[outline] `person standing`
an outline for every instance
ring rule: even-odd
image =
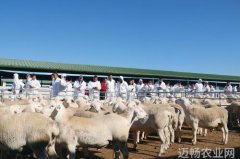
[[[60,78],[59,78],[57,73],[54,73],[51,75],[52,79],[52,90],[51,97],[57,97],[59,93],[60,89]]]
[[[234,86],[233,89],[233,93],[236,94],[238,90],[237,86]]]
[[[123,76],[120,76],[118,86],[119,97],[121,97],[125,102],[127,100],[128,86],[127,82],[125,81],[124,80]]]
[[[136,87],[134,81],[135,80],[130,80],[128,87],[128,101],[132,101],[131,100],[135,99],[136,95]]]
[[[26,74],[26,81],[24,87],[25,92],[26,90],[26,95],[29,96],[30,94],[30,85],[29,85],[32,79],[30,74]]]
[[[115,83],[116,85],[114,78],[113,80],[112,75],[109,75],[106,83],[107,88],[106,91],[107,98],[108,100],[112,100],[115,96],[115,90],[116,88]]]
[[[142,79],[139,79],[139,81],[137,85],[136,86],[136,90],[138,99],[141,100],[145,97],[144,84]]]
[[[161,97],[165,97],[164,93],[160,93],[166,91],[166,85],[162,78],[160,78],[159,81],[158,80],[155,84],[155,90],[159,95]]]
[[[101,85],[99,81],[98,82],[98,77],[96,75],[93,77],[93,81],[90,81],[88,84],[89,94],[89,98],[92,100],[99,100],[100,95]]]
[[[202,79],[199,79],[197,83],[195,85],[195,95],[196,97],[200,94],[198,93],[201,93],[203,92],[203,88]]]
[[[62,74],[61,76],[60,85],[60,90],[58,95],[64,98],[66,97],[64,96],[72,96],[72,83],[70,77],[69,78],[66,74]]]
[[[182,96],[181,92],[183,91],[183,88],[180,81],[179,81],[173,86],[173,90],[174,94],[173,92],[174,97],[177,97],[178,98]]]
[[[31,76],[31,80],[28,82],[29,88],[30,86],[29,91],[29,98],[33,97],[31,96],[33,95],[37,95],[38,94],[38,90],[41,86],[40,82],[38,81],[35,74],[32,74]]]
[[[210,96],[213,98],[217,97],[216,96],[215,91],[216,91],[213,85],[210,85],[210,93],[211,91]]]
[[[23,88],[24,86],[24,82],[23,84],[22,80],[19,79],[19,75],[16,73],[14,73],[13,78],[13,82],[12,87],[13,95],[12,99],[13,97],[14,99],[19,97],[20,92]]]
[[[86,82],[84,80],[82,75],[80,76],[79,77],[76,81],[75,81],[73,86],[74,88],[74,100],[75,100],[79,97],[81,97],[85,95],[86,86]]]
[[[154,85],[153,85],[151,80],[149,80],[147,84],[144,86],[144,90],[146,91],[146,95],[149,97],[153,97],[154,95],[153,90],[154,92]]]
[[[227,84],[224,89],[224,92],[229,95],[230,94],[234,91],[233,90],[232,86],[230,82],[227,82]]]
[[[205,81],[204,89],[203,89],[206,94],[207,92],[207,95],[210,91],[210,87],[208,81]]]

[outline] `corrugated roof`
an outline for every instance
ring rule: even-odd
[[[101,74],[125,75],[132,76],[155,77],[162,77],[179,78],[196,79],[201,78],[207,80],[214,80],[235,81],[240,81],[240,76],[221,75],[209,74],[196,73],[180,72],[172,71],[156,70],[144,69],[130,68],[118,67],[102,66],[90,65],[74,64],[70,64],[51,62],[39,61],[27,60],[5,59],[1,58],[0,61],[0,68],[3,69],[15,70],[34,71],[40,71],[55,72],[76,73]]]

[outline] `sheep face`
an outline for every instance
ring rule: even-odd
[[[190,101],[186,98],[181,98],[179,99],[178,99],[174,102],[177,104],[181,106],[185,106],[190,105]]]
[[[123,103],[117,103],[113,105],[112,110],[114,113],[119,113],[120,114],[124,112],[127,108]]]
[[[136,113],[136,118],[134,119],[138,120],[143,124],[147,121],[149,117],[147,113],[144,111],[142,107],[138,106],[135,106],[133,107],[134,111],[135,115]]]

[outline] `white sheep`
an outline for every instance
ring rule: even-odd
[[[0,148],[2,151],[11,153],[16,152],[20,152],[27,148],[31,150],[35,154],[38,159],[46,159],[48,158],[46,154],[46,148],[52,144],[55,137],[59,134],[59,130],[56,125],[54,121],[49,118],[44,117],[42,114],[36,113],[30,113],[26,113],[12,114],[1,113],[0,118]],[[51,149],[53,153],[54,149]]]
[[[116,112],[120,113],[124,112],[124,109],[130,104],[135,104],[139,107],[143,108],[147,113],[149,117],[145,124],[141,124],[140,122],[136,122],[132,125],[131,130],[132,131],[133,131],[134,142],[134,146],[135,150],[139,141],[139,131],[146,133],[157,131],[158,134],[161,142],[160,149],[158,156],[161,156],[166,150],[169,146],[171,141],[170,138],[170,132],[173,138],[174,136],[172,129],[172,124],[173,120],[176,121],[173,116],[172,109],[174,109],[174,108],[163,106],[157,106],[153,104],[151,105],[146,105],[138,103],[130,102],[128,105],[124,106],[124,104],[119,104],[119,103],[113,107],[113,111]]]
[[[196,137],[197,133],[198,126],[202,127],[203,128],[212,128],[221,127],[221,128],[223,132],[223,143],[226,144],[227,144],[228,140],[228,130],[227,126],[228,118],[228,113],[226,109],[219,107],[206,108],[198,107],[192,107],[188,99],[184,98],[176,100],[176,104],[178,104],[183,107],[186,117],[187,118],[185,118],[188,125],[192,127],[193,131],[193,138],[192,142],[194,146],[195,145],[197,141]]]
[[[60,126],[60,133],[59,137],[57,141],[58,145],[65,143],[70,154],[69,155],[70,159],[73,159],[75,156],[75,150],[77,145],[84,147],[90,147],[88,146],[100,148],[108,145],[111,140],[113,143],[115,154],[115,158],[119,158],[119,148],[123,154],[124,159],[128,159],[128,151],[126,145],[129,133],[129,129],[134,121],[140,119],[146,119],[148,117],[145,111],[137,107],[130,108],[128,111],[121,116],[116,114],[110,114],[96,117],[92,118],[83,118],[70,115],[67,110],[63,105],[58,105],[52,114],[56,114],[55,119]]]

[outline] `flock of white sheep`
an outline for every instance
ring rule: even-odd
[[[229,101],[227,98],[222,100],[229,106],[225,107],[219,106],[219,102],[212,99],[168,98],[162,98],[156,97],[152,98],[146,97],[141,101],[135,99],[129,102],[125,102],[120,98],[115,98],[111,100],[92,101],[86,96],[80,97],[74,102],[70,96],[63,99],[58,97],[54,99],[47,99],[40,95],[34,97],[30,100],[23,96],[13,101],[7,96],[3,96],[0,105],[0,143],[1,159],[18,158],[24,157],[29,155],[39,159],[58,158],[63,158],[74,159],[76,156],[76,151],[83,151],[84,155],[88,156],[88,148],[98,148],[101,152],[101,148],[111,145],[113,149],[113,159],[119,159],[122,153],[123,159],[128,159],[129,155],[127,145],[127,141],[129,136],[129,132],[132,132],[134,140],[134,148],[137,149],[137,144],[151,133],[153,132],[157,133],[160,139],[160,147],[158,156],[162,156],[175,140],[181,143],[181,130],[184,123],[193,129],[193,137],[192,144],[196,144],[197,140],[197,134],[207,135],[207,129],[211,130],[219,128],[223,133],[222,143],[227,144],[228,140],[228,125],[235,120],[239,124],[240,104],[237,99]]]

